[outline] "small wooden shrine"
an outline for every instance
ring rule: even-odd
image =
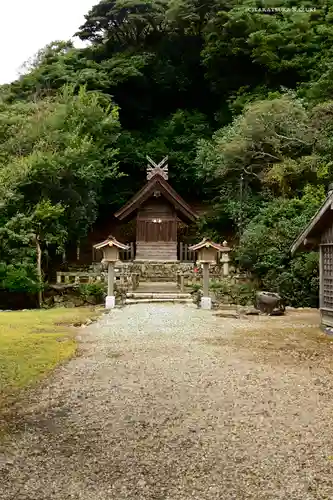
[[[330,184],[327,198],[300,235],[296,239],[291,248],[292,255],[299,251],[304,251],[319,250],[319,306],[321,314],[321,322],[324,327],[333,327],[333,184]]]
[[[166,156],[158,165],[147,156],[148,163],[147,172],[147,181],[143,188],[132,197],[115,215],[118,220],[124,222],[136,218],[136,261],[177,261],[177,230],[179,221],[189,224],[197,221],[198,215],[168,183],[168,165]]]

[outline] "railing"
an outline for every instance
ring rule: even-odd
[[[130,246],[129,250],[120,250],[119,255],[119,259],[122,261],[131,261],[135,259],[136,249],[134,241],[126,244]]]
[[[56,278],[58,285],[69,284],[80,284],[98,282],[107,282],[107,272],[101,272],[97,273],[89,271],[85,272],[81,271],[82,272],[57,272]],[[115,277],[115,282],[122,286],[126,285],[131,286],[133,290],[138,289],[140,276],[138,273],[132,273],[129,275],[125,275],[121,274]]]
[[[178,260],[182,262],[196,262],[197,258],[197,252],[192,251],[188,250],[191,245],[187,243],[179,242],[177,252],[178,256]],[[119,259],[124,262],[131,261],[135,259],[136,251],[136,247],[135,242],[126,243],[130,246],[129,250],[121,250],[119,253]],[[93,248],[92,253],[92,262],[100,262],[103,257],[101,251]]]
[[[191,251],[189,249],[189,244],[181,242],[179,242],[178,247],[178,259],[182,262],[195,262],[197,259],[197,252]]]
[[[182,293],[186,289],[199,285],[201,288],[203,281],[202,272],[194,272],[189,274],[185,272],[179,271],[177,274],[176,282],[177,280],[177,286]],[[210,272],[209,279],[212,281],[219,281],[223,278],[230,276],[229,269],[227,273],[225,268],[218,273]],[[239,281],[241,277],[237,276],[234,276],[233,280]]]
[[[91,283],[95,281],[105,281],[105,277],[103,273],[96,273],[88,271],[86,272],[83,271],[79,272],[56,272],[57,278],[57,284],[61,284],[66,283],[64,284],[79,283],[77,284],[84,283]]]

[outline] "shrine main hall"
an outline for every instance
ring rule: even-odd
[[[167,156],[157,165],[151,158],[147,157],[148,161],[146,184],[122,207],[114,215],[119,222],[124,223],[136,220],[136,243],[135,261],[177,261],[178,227],[181,222],[189,225],[195,223],[199,217],[195,210],[172,188],[168,181],[168,173]]]

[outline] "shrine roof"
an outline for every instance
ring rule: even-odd
[[[115,246],[123,250],[128,250],[129,248],[129,246],[122,243],[117,240],[113,236],[109,236],[109,238],[108,238],[102,242],[99,243],[94,245],[94,248],[98,250],[99,250],[107,246],[111,246],[109,247]]]
[[[169,202],[173,205],[177,212],[182,216],[181,218],[187,221],[193,222],[198,219],[198,215],[191,207],[170,185],[159,173],[155,173],[148,181],[123,207],[113,215],[120,220],[124,220],[129,219],[136,210],[157,191]]]
[[[212,241],[208,238],[202,238],[204,239],[200,242],[196,244],[189,247],[189,250],[194,251],[196,251],[200,249],[205,247],[209,248],[209,247],[213,248],[218,251],[223,252],[229,252],[231,249],[227,246],[227,242],[223,242],[225,243],[223,245],[216,243]]]
[[[294,241],[290,249],[292,255],[301,250],[306,250],[317,249],[318,245],[320,242],[320,236],[328,226],[332,224],[333,218],[333,187],[332,185],[327,197],[321,206],[303,230]]]

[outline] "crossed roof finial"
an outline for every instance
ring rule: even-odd
[[[154,175],[158,174],[164,178],[162,179],[168,180],[168,166],[167,162],[168,160],[168,156],[165,157],[161,162],[157,164],[147,155],[148,164],[147,167],[147,180],[150,180]]]

